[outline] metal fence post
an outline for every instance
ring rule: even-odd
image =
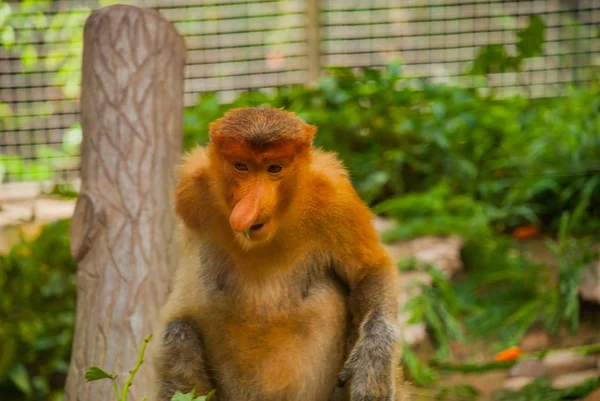
[[[308,80],[307,84],[310,86],[316,85],[321,72],[320,47],[320,0],[307,0],[307,24],[306,28],[307,32]]]

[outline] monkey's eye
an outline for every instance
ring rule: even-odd
[[[238,171],[248,171],[248,166],[242,163],[234,163],[234,168]]]
[[[279,165],[270,165],[268,168],[268,172],[272,174],[276,174],[282,171],[283,167]]]

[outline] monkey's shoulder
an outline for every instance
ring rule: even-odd
[[[306,199],[309,201],[305,203],[310,210],[312,219],[324,219],[329,225],[337,223],[341,224],[361,221],[360,226],[364,226],[364,222],[373,220],[371,211],[361,199],[352,184],[347,170],[340,159],[333,153],[315,150],[310,170],[311,174],[306,190]]]
[[[210,159],[208,149],[202,146],[198,146],[184,155],[180,164],[178,167],[178,171],[181,178],[189,177],[197,179],[201,179],[208,171],[210,164]]]
[[[332,182],[340,181],[340,182],[349,180],[348,172],[342,161],[338,157],[335,153],[325,151],[321,149],[313,149],[310,167],[311,172],[314,174],[319,174],[325,177]]]

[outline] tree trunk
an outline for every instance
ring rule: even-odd
[[[176,263],[172,240],[174,224],[171,194],[175,183],[173,169],[181,154],[183,113],[183,76],[186,51],[184,41],[172,25],[156,12],[129,6],[115,5],[93,12],[86,23],[84,34],[82,97],[81,193],[73,217],[71,235],[72,253],[79,265],[77,281],[78,295],[74,347],[66,387],[65,400],[104,401],[117,400],[109,379],[86,384],[84,375],[89,366],[98,366],[109,372],[117,372],[120,388],[135,363],[143,338],[154,330],[159,310],[163,304]],[[152,369],[149,354],[134,381],[128,401],[138,400],[148,392]]]

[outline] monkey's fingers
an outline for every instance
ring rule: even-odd
[[[353,352],[348,359],[344,365],[341,371],[338,375],[338,381],[337,386],[341,388],[345,385],[347,381],[351,379],[354,375],[357,362],[358,358],[358,352]]]

